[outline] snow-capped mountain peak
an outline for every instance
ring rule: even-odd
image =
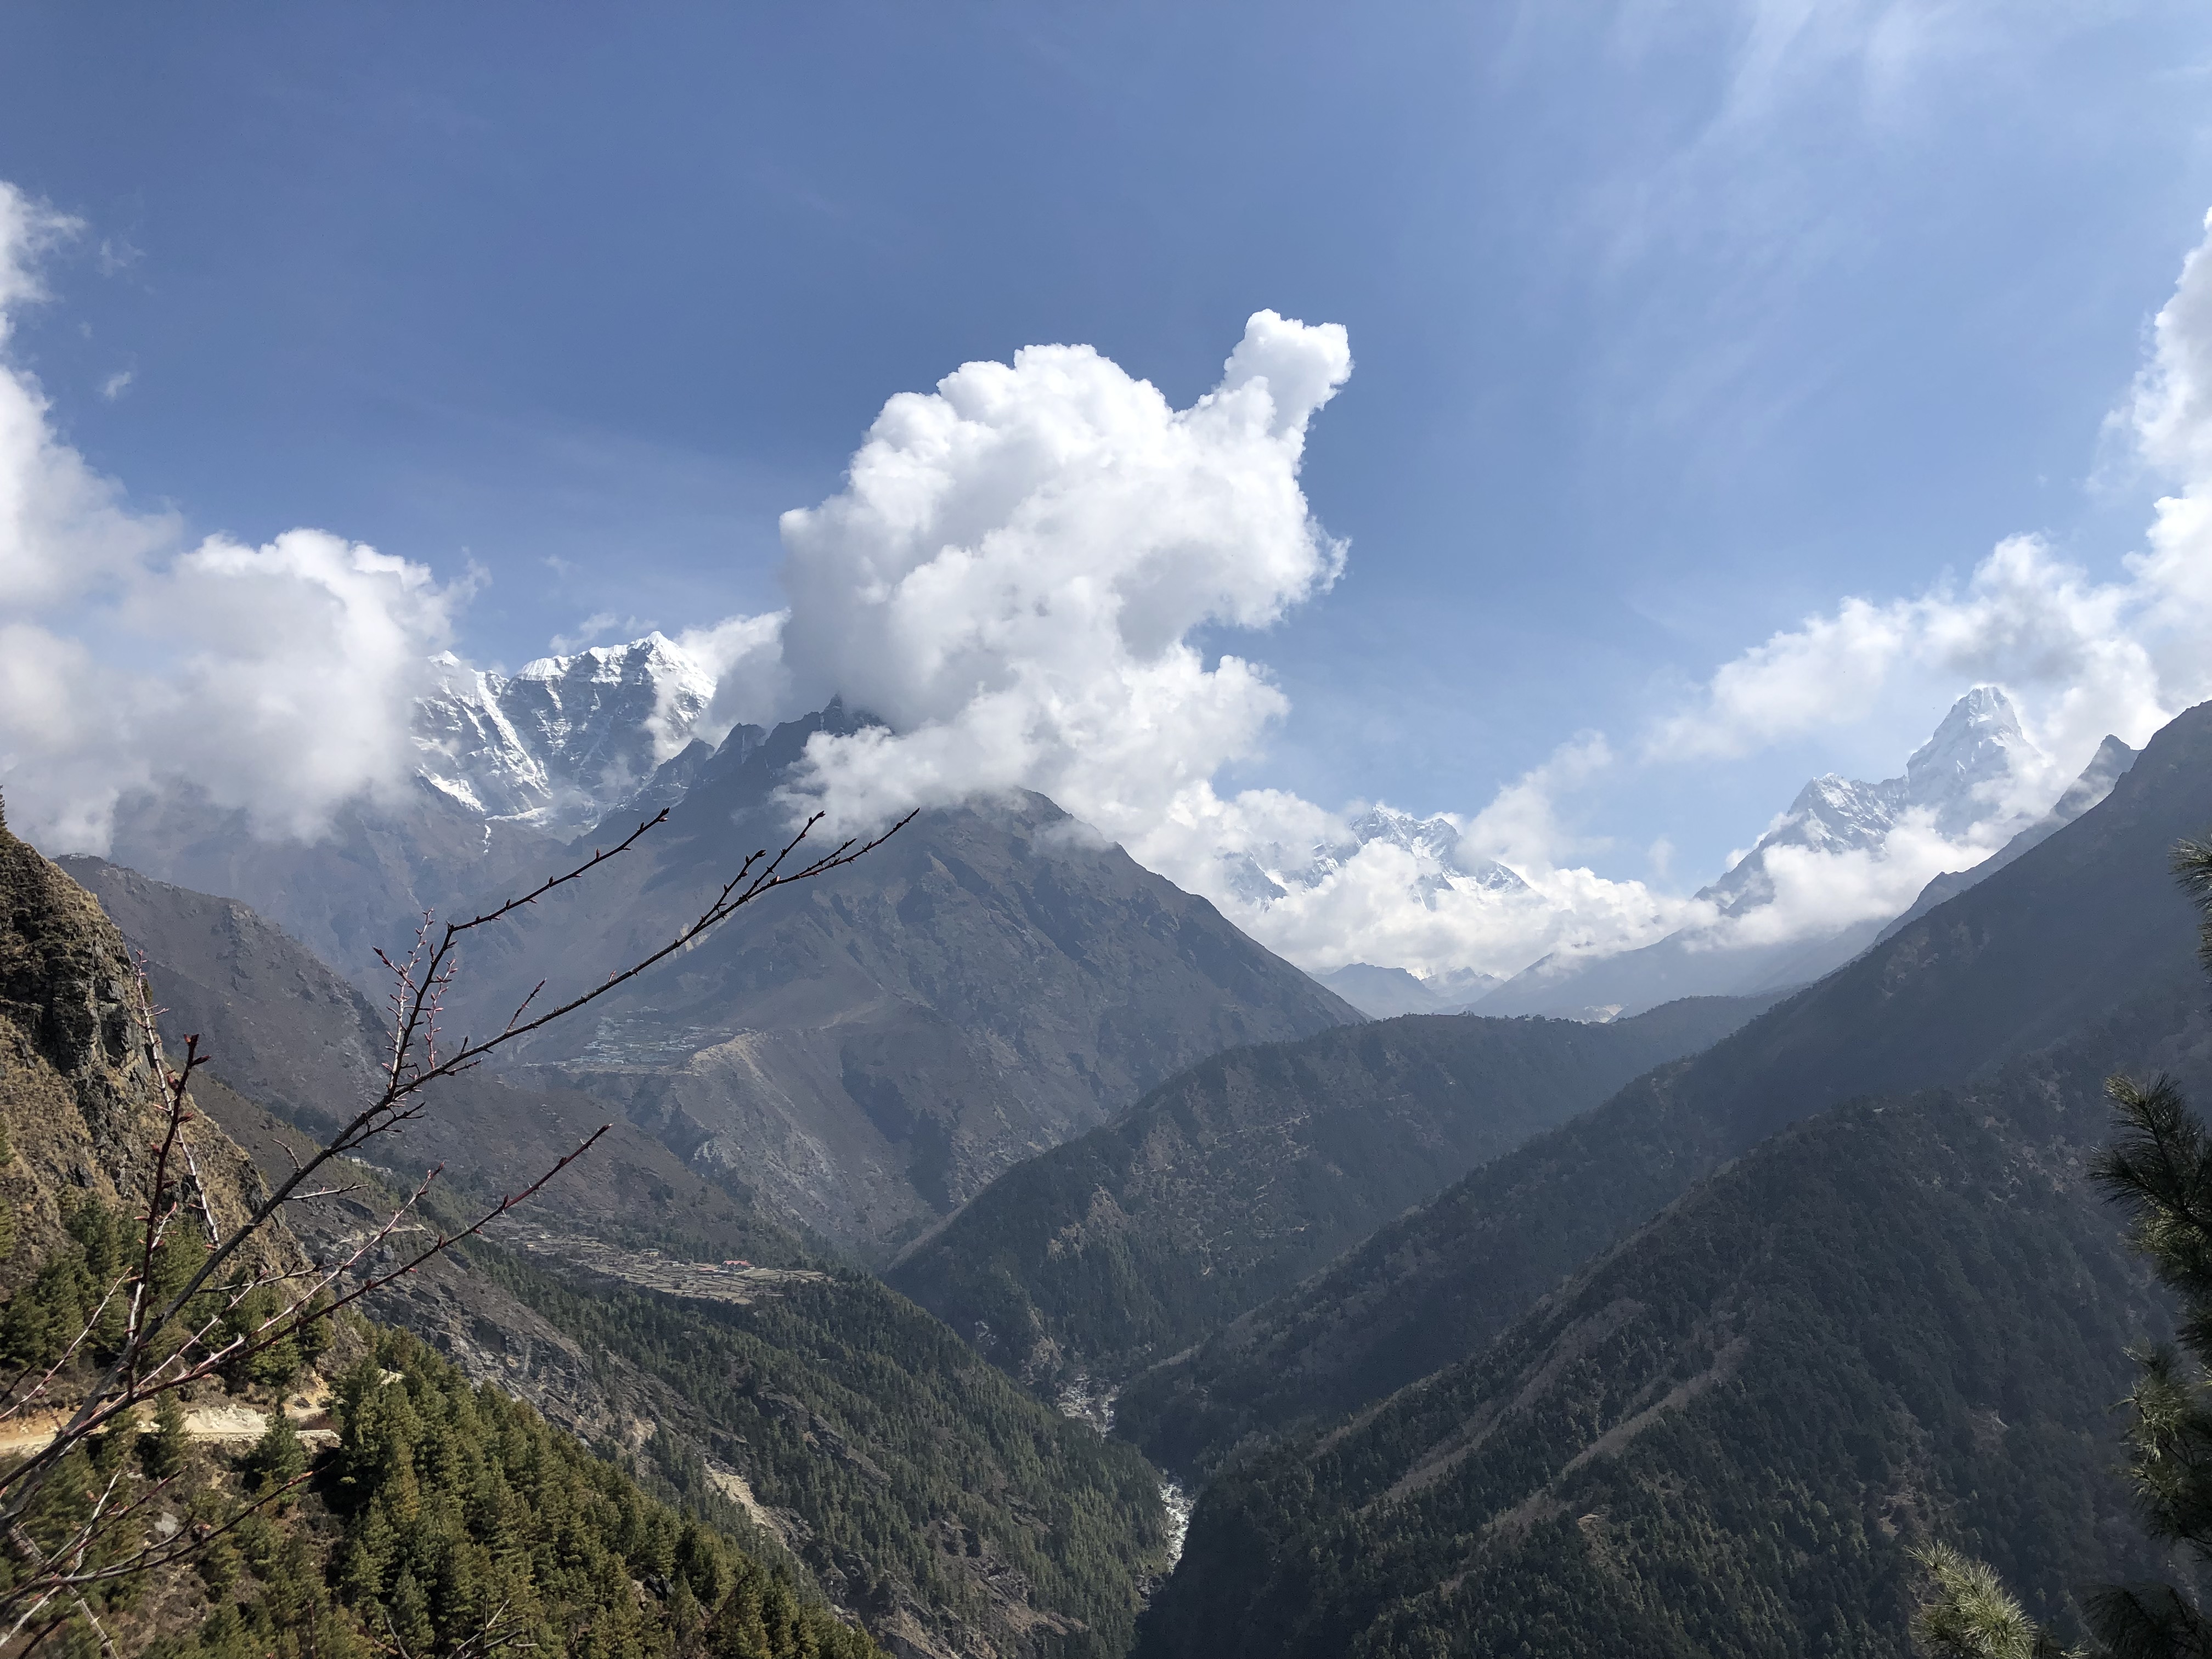
[[[1222,885],[1229,897],[1265,911],[1285,899],[1323,889],[1340,880],[1380,878],[1389,884],[1403,879],[1404,890],[1427,908],[1434,910],[1447,893],[1503,896],[1528,890],[1519,874],[1499,862],[1463,852],[1459,823],[1447,813],[1421,817],[1378,803],[1354,811],[1344,822],[1344,830],[1306,843],[1248,848],[1224,856]],[[1401,854],[1413,868],[1377,872],[1375,850],[1385,856]],[[1357,876],[1349,870],[1356,862],[1363,865]]]
[[[560,830],[585,827],[646,784],[656,769],[690,743],[713,699],[715,679],[679,647],[657,632],[631,642],[532,660],[512,677],[472,668],[448,653],[433,663],[436,689],[418,700],[415,731],[424,778],[450,796],[492,817],[520,819]]]
[[[1996,686],[1977,686],[1956,701],[1929,740],[1909,757],[1904,775],[1871,783],[1829,774],[1808,782],[1745,857],[1698,894],[1730,917],[1771,902],[1775,890],[1767,857],[1777,848],[1794,848],[1820,854],[1880,851],[1910,812],[1924,812],[1930,828],[1946,841],[1991,851],[2034,814],[2022,801],[2048,805],[2034,793],[2051,774],[2051,763],[2027,736],[2008,697]]]
[[[1346,821],[1347,835],[1316,842],[1304,866],[1279,872],[1279,878],[1294,888],[1310,889],[1322,884],[1371,848],[1390,848],[1408,855],[1415,866],[1413,888],[1431,908],[1438,894],[1447,889],[1503,892],[1522,890],[1526,885],[1516,872],[1496,860],[1462,854],[1460,826],[1449,814],[1420,817],[1380,803],[1355,814]]]
[[[1958,700],[1928,741],[1908,759],[1900,792],[1905,805],[1933,810],[1936,829],[1952,837],[2004,811],[2018,784],[2044,777],[2050,770],[2049,760],[2025,733],[2011,701],[1996,686],[1977,686]]]

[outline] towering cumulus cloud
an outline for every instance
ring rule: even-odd
[[[1087,347],[1031,347],[1006,364],[969,363],[927,393],[891,398],[853,460],[847,489],[818,507],[784,516],[788,610],[780,642],[784,706],[810,708],[840,693],[887,723],[854,735],[815,737],[793,793],[848,824],[1018,787],[1042,791],[1182,885],[1209,895],[1270,944],[1320,964],[1364,951],[1388,962],[1509,968],[1579,939],[1606,949],[1656,936],[1678,922],[1680,905],[1552,860],[1567,848],[1540,792],[1603,763],[1602,739],[1577,742],[1473,821],[1486,857],[1510,856],[1525,878],[1434,870],[1434,849],[1380,844],[1328,858],[1353,832],[1344,817],[1280,791],[1217,796],[1212,781],[1226,763],[1249,756],[1287,703],[1259,666],[1233,653],[1206,659],[1202,629],[1265,627],[1334,580],[1345,553],[1313,520],[1297,481],[1309,423],[1351,372],[1346,333],[1261,312],[1251,317],[1216,389],[1182,410]],[[757,717],[762,674],[750,665],[732,682],[722,718]]]
[[[789,610],[782,653],[797,706],[816,706],[837,693],[886,720],[890,729],[814,740],[803,787],[842,817],[864,818],[1017,786],[1044,791],[1114,836],[1137,837],[1158,824],[1171,802],[1250,747],[1285,702],[1256,667],[1234,654],[1208,662],[1192,635],[1207,623],[1261,627],[1335,578],[1343,552],[1312,520],[1297,479],[1309,421],[1351,372],[1343,329],[1309,325],[1264,311],[1252,316],[1217,388],[1183,410],[1086,346],[1030,347],[1010,365],[971,362],[925,393],[891,398],[853,460],[847,489],[818,507],[784,516]]]
[[[426,684],[426,658],[446,642],[453,595],[422,567],[317,531],[295,530],[258,549],[217,537],[185,547],[173,518],[131,512],[116,487],[53,434],[44,392],[30,374],[0,356],[0,770],[13,823],[53,849],[103,850],[116,801],[129,789],[185,780],[224,805],[247,808],[258,829],[270,835],[313,835],[340,801],[402,783],[414,759],[407,736],[415,695]],[[21,308],[40,299],[37,258],[79,228],[0,182],[0,351]]]

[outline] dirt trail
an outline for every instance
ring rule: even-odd
[[[265,1409],[233,1401],[191,1401],[185,1404],[185,1431],[191,1440],[220,1443],[250,1443],[259,1438],[268,1426]],[[285,1400],[284,1413],[298,1429],[302,1441],[310,1447],[335,1446],[339,1437],[330,1423],[331,1389],[325,1379],[314,1377]],[[49,1443],[69,1414],[65,1408],[23,1413],[0,1423],[0,1459],[34,1452]],[[142,1435],[154,1430],[151,1406],[141,1407],[135,1426]]]

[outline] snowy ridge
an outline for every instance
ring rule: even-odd
[[[1774,901],[1777,892],[1771,866],[1776,848],[1796,847],[1815,854],[1878,853],[1911,814],[1942,840],[1992,851],[2050,805],[2048,799],[2027,805],[2021,796],[2050,774],[2051,763],[2023,731],[2012,702],[2000,689],[1984,685],[1960,698],[1929,740],[1909,758],[1904,775],[1869,784],[1829,774],[1808,783],[1789,808],[1729,872],[1698,893],[1729,918]]]
[[[532,661],[511,678],[475,669],[447,653],[434,662],[438,689],[417,700],[415,729],[421,776],[448,796],[489,817],[523,821],[560,832],[585,828],[648,786],[661,766],[685,751],[713,700],[715,679],[678,646],[656,632],[635,641]]]
[[[1486,1014],[1538,1013],[1606,1019],[1685,995],[1759,995],[1812,981],[1855,957],[1920,896],[1931,904],[1971,884],[2001,850],[2031,842],[2102,800],[2133,753],[2112,738],[2061,798],[2052,763],[2024,732],[2012,702],[1998,687],[1980,686],[1960,697],[1899,776],[1872,783],[1830,775],[1811,781],[1741,859],[1694,896],[1709,907],[1708,919],[1637,949],[1602,957],[1544,958],[1482,999],[1475,1011]]]
[[[1253,854],[1242,854],[1231,862],[1228,885],[1237,897],[1263,908],[1298,890],[1310,890],[1328,882],[1372,847],[1406,854],[1414,866],[1409,890],[1426,908],[1434,908],[1441,894],[1449,891],[1504,894],[1528,890],[1521,877],[1503,864],[1482,858],[1462,859],[1460,826],[1447,814],[1420,817],[1378,804],[1348,818],[1346,835],[1316,842],[1269,866]]]

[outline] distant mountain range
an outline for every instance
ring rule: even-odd
[[[1606,1104],[1492,1161],[1188,1354],[1131,1382],[1121,1397],[1121,1429],[1170,1468],[1208,1464],[1249,1434],[1361,1407],[1480,1349],[1581,1262],[1648,1219],[1721,1164],[1793,1122],[1851,1097],[1961,1082],[2111,1018],[2136,997],[2185,997],[2197,986],[2191,909],[2166,875],[2171,847],[2212,825],[2212,704],[2187,712],[2156,735],[2105,801],[1990,877],[1696,1057],[1641,1078]]]
[[[695,659],[657,631],[637,641],[532,661],[511,677],[472,668],[448,652],[434,664],[441,688],[417,702],[415,732],[423,779],[472,812],[571,834],[589,828],[613,811],[640,804],[657,776],[664,787],[652,805],[665,805],[680,795],[682,779],[662,773],[663,767],[688,750],[713,698],[716,681]]]
[[[1502,982],[1497,976],[1464,969],[1450,970],[1422,978],[1402,968],[1355,963],[1313,975],[1317,981],[1372,1018],[1386,1019],[1408,1014],[1446,1014],[1467,1012],[1487,993]]]
[[[2212,826],[2212,704],[2181,715],[2137,754],[2113,738],[2059,799],[2002,692],[1964,697],[1896,779],[1816,779],[1703,898],[1711,920],[1648,952],[1483,983],[1354,963],[1316,982],[1033,794],[927,814],[861,866],[774,898],[453,1095],[404,1156],[442,1159],[465,1194],[500,1191],[595,1119],[617,1127],[534,1236],[516,1230],[410,1287],[391,1314],[714,1513],[732,1513],[902,1655],[1274,1656],[1907,1651],[1914,1544],[1940,1536],[1983,1554],[2063,1629],[2071,1584],[2147,1566],[2112,1472],[2107,1407],[2165,1316],[2082,1172],[2113,1067],[2162,1068],[2212,1087],[2191,908],[2166,874],[2172,842]],[[149,954],[171,1007],[225,1055],[203,1104],[269,1168],[373,1066],[374,1008],[294,941],[357,964],[422,905],[473,906],[670,807],[638,850],[469,951],[448,1022],[498,1019],[550,969],[557,991],[673,933],[708,886],[785,822],[774,797],[812,732],[863,727],[842,704],[774,729],[702,734],[701,682],[663,640],[453,680],[424,707],[425,773],[404,799],[351,810],[325,843],[271,847],[191,796],[133,804],[118,830],[118,860],[269,906],[291,938],[240,905],[94,860],[70,864]],[[1455,822],[1376,809],[1270,884],[1322,883],[1378,841],[1444,894],[1530,902],[1519,876],[1464,854]],[[1807,872],[1884,866],[1883,879],[1982,854],[1836,927],[1799,915]],[[1181,1565],[1158,1586],[1172,1545],[1158,1470],[1200,1488]],[[1767,985],[1756,997],[1636,1002],[1723,971]],[[732,1300],[706,1278],[725,1251],[771,1276]],[[314,1211],[300,1226],[316,1248],[361,1229],[362,1213]],[[1511,1012],[1540,994],[1603,1022]]]
[[[1547,1019],[1409,1017],[1220,1054],[1180,1073],[1109,1123],[1016,1167],[907,1252],[885,1274],[890,1283],[967,1335],[988,1358],[1048,1396],[1105,1413],[1119,1384],[1291,1286],[1462,1173],[1601,1101],[1651,1066],[1704,1048],[1763,1010],[1758,1000],[1688,1000],[1606,1025]]]
[[[1371,845],[1391,848],[1410,855],[1419,870],[1410,890],[1417,898],[1431,902],[1445,890],[1504,895],[1526,892],[1528,885],[1517,873],[1497,860],[1462,854],[1461,830],[1449,815],[1419,817],[1384,805],[1375,805],[1350,817],[1345,836],[1316,843],[1304,860],[1272,872],[1249,854],[1233,859],[1227,883],[1237,897],[1263,904],[1287,896],[1292,889],[1312,889],[1338,872],[1347,861]]]
[[[384,895],[394,901],[375,924],[451,900],[481,864],[488,884],[509,878],[516,849],[535,849],[537,836],[564,842],[607,820],[676,805],[712,766],[727,771],[769,737],[757,726],[725,731],[706,725],[715,680],[685,649],[656,632],[639,640],[532,661],[511,676],[476,669],[447,654],[435,664],[436,689],[418,702],[416,725],[422,799],[341,812],[349,875],[373,867],[372,893],[355,893],[358,880],[279,902],[271,890],[248,891],[240,862],[262,860],[240,817],[196,810],[189,797],[142,798],[125,806],[116,838],[117,859],[198,887],[251,898],[332,962],[366,961],[369,905]],[[1352,962],[1316,977],[1370,1017],[1464,1011],[1605,1019],[1686,995],[1757,995],[1811,981],[1871,944],[1896,911],[1827,923],[1799,909],[1777,868],[1792,857],[1858,854],[1881,861],[1902,826],[1942,840],[1960,863],[1928,890],[1960,891],[1972,868],[2035,817],[2034,781],[2049,770],[2002,690],[1984,685],[1962,697],[1899,776],[1869,784],[1831,775],[1811,781],[1732,868],[1698,893],[1711,919],[1650,945],[1609,957],[1547,957],[1506,981],[1466,968],[1418,975],[1401,964]],[[1370,848],[1402,854],[1411,872],[1407,899],[1431,908],[1449,896],[1525,907],[1542,902],[1514,869],[1467,848],[1457,820],[1375,805],[1352,816],[1341,834],[1301,850],[1279,849],[1271,868],[1249,854],[1230,858],[1224,880],[1235,898],[1261,907],[1330,882]],[[2129,750],[2112,738],[2057,811],[2082,811]],[[307,872],[286,848],[266,855],[295,869],[294,889]]]
[[[1924,894],[1954,895],[2099,802],[2134,756],[2126,744],[2108,737],[2088,767],[2046,814],[2030,791],[2049,765],[2021,728],[2016,711],[2001,690],[1984,685],[1960,698],[1899,776],[1871,784],[1828,775],[1808,782],[1786,811],[1730,870],[1695,895],[1712,910],[1711,919],[1648,945],[1602,958],[1544,958],[1480,999],[1485,1013],[1610,1018],[1686,995],[1763,994],[1810,983],[1859,954],[1897,920],[1882,910],[1837,921],[1822,917],[1816,895],[1789,894],[1785,866],[1820,876],[1820,860],[1860,854],[1872,866],[1895,858],[1892,840],[1905,830],[1947,843],[1961,862],[1958,871],[1936,875]],[[1783,909],[1785,897],[1812,913],[1800,921]]]
[[[520,1056],[536,1085],[604,1097],[690,1162],[778,1218],[874,1259],[884,1257],[1012,1164],[1096,1125],[1183,1066],[1227,1046],[1294,1037],[1360,1018],[1354,1008],[1248,939],[1214,910],[1086,833],[1042,796],[928,813],[863,865],[768,901],[686,952],[659,977],[607,999],[587,1026],[538,1041]],[[500,1021],[540,977],[571,983],[674,936],[749,852],[788,833],[773,795],[812,732],[860,727],[842,705],[767,732],[739,726],[713,748],[695,738],[649,774],[655,708],[696,721],[700,682],[664,640],[541,663],[509,680],[477,675],[426,705],[425,726],[447,734],[431,760],[466,762],[393,804],[349,806],[322,842],[265,844],[243,820],[186,795],[136,801],[119,817],[112,860],[176,885],[241,900],[380,994],[373,949],[402,944],[426,909],[452,915],[533,884],[589,848],[551,832],[604,809],[603,844],[665,803],[672,815],[635,853],[470,951],[452,999],[453,1018]]]

